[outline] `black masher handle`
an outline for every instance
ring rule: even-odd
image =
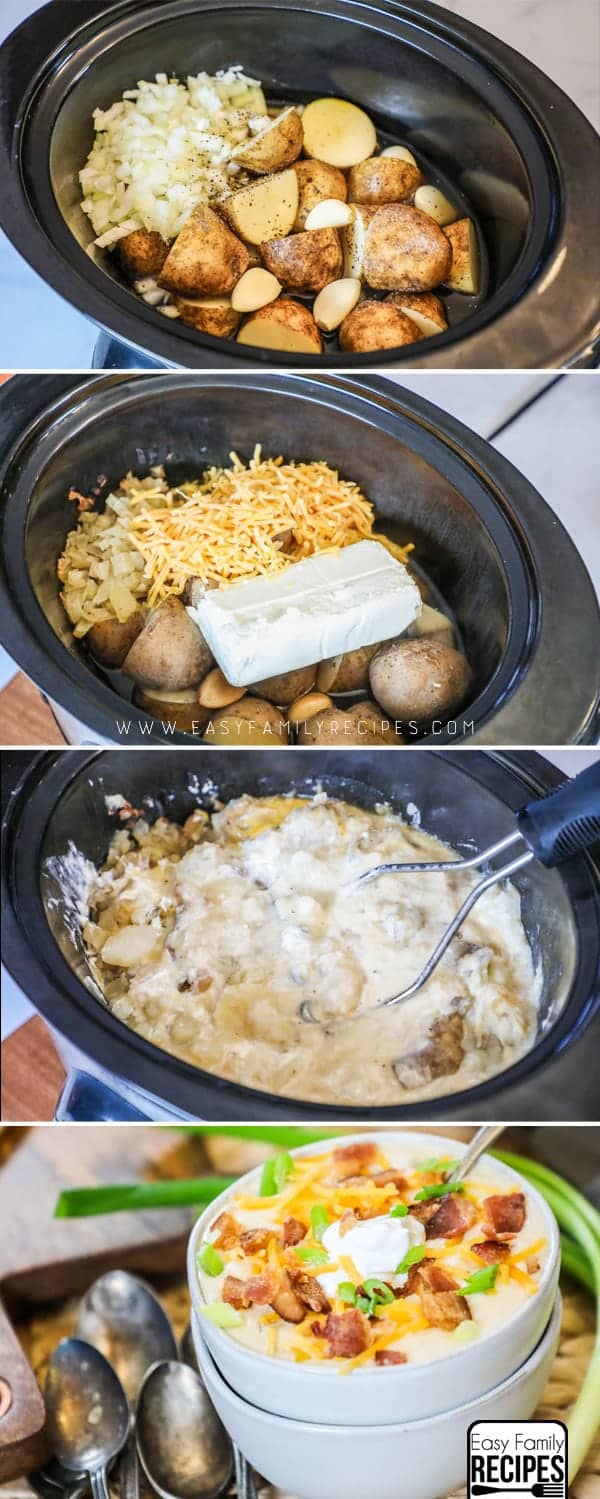
[[[519,830],[538,860],[551,868],[600,840],[600,757],[597,762],[588,767],[549,795],[530,803],[519,812],[517,818]]]

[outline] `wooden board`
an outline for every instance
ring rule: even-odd
[[[66,742],[50,708],[39,689],[20,672],[0,693],[1,743],[7,746],[63,746]]]
[[[65,1078],[65,1073],[48,1028],[40,1016],[34,1016],[9,1036],[2,1044],[2,1090],[1,1117],[4,1122],[35,1122],[52,1121]]]
[[[9,1406],[0,1417],[0,1483],[21,1475],[43,1462],[49,1454],[44,1429],[44,1408],[35,1377],[16,1338],[11,1320],[26,1303],[39,1303],[83,1292],[96,1277],[111,1268],[123,1267],[141,1275],[163,1276],[183,1271],[185,1247],[194,1215],[192,1210],[155,1211],[73,1220],[52,1218],[58,1192],[64,1187],[139,1180],[142,1175],[193,1175],[184,1147],[174,1147],[171,1133],[149,1127],[55,1125],[28,1132],[0,1171],[0,1413],[4,1386],[9,1388]],[[164,1172],[163,1161],[178,1151],[185,1167]]]

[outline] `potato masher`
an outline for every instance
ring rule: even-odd
[[[485,891],[499,881],[508,878],[536,859],[547,867],[554,867],[600,840],[600,760],[553,792],[528,804],[516,813],[516,830],[468,859],[426,862],[381,864],[367,871],[351,883],[356,887],[369,883],[382,875],[419,872],[460,871],[485,867],[500,855],[506,855],[505,860],[484,875],[468,894],[440,939],[427,962],[414,982],[399,993],[379,1002],[374,1009],[395,1007],[416,994],[427,981],[476,902]],[[330,1016],[315,1014],[311,1001],[302,1001],[299,1012],[303,1020],[330,1026],[364,1016],[365,1010],[337,1021]]]

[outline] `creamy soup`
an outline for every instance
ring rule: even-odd
[[[336,1360],[342,1373],[361,1367],[422,1363],[451,1354],[473,1340],[490,1335],[519,1311],[528,1297],[536,1295],[549,1253],[544,1220],[537,1204],[484,1161],[463,1184],[447,1183],[454,1162],[446,1157],[428,1157],[426,1138],[411,1146],[392,1141],[385,1149],[375,1141],[340,1144],[321,1156],[275,1157],[214,1214],[197,1248],[197,1271],[204,1304],[200,1313],[253,1351],[306,1363]]]
[[[280,1095],[348,1105],[398,1104],[470,1087],[510,1065],[528,1049],[535,1036],[538,987],[515,888],[506,883],[485,892],[424,989],[398,1009],[376,1010],[376,1005],[414,981],[474,880],[469,872],[385,875],[357,888],[356,877],[382,862],[451,859],[451,851],[386,808],[371,812],[322,796],[311,799],[242,796],[211,815],[197,810],[182,828],[161,818],[151,828],[139,818],[115,835],[106,863],[93,884],[84,936],[97,979],[114,1014],[159,1047],[220,1076]],[[300,1017],[301,1002],[308,1001],[325,1022],[311,1025]]]

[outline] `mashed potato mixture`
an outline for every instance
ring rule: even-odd
[[[446,1158],[427,1156],[426,1142],[416,1140],[414,1145],[358,1141],[341,1144],[321,1155],[279,1156],[268,1160],[262,1172],[229,1194],[197,1245],[196,1266],[205,1305],[200,1312],[246,1348],[299,1362],[337,1361],[340,1374],[366,1367],[428,1362],[455,1352],[469,1342],[498,1330],[536,1291],[549,1254],[544,1222],[537,1205],[484,1160],[463,1183],[446,1181],[456,1162]]]
[[[470,873],[387,875],[356,889],[355,877],[382,862],[452,857],[448,849],[386,808],[369,812],[318,793],[314,798],[241,796],[213,814],[197,809],[182,828],[161,818],[151,827],[125,805],[120,814],[130,823],[115,833],[106,863],[91,887],[89,918],[82,932],[97,980],[114,1015],[159,1047],[231,1081],[293,1098],[348,1105],[399,1104],[466,1088],[504,1069],[527,1050],[535,1035],[537,986],[515,887],[494,887],[482,897],[425,988],[398,1009],[375,1011],[377,1002],[397,993],[415,978],[473,882]],[[298,1009],[306,999],[330,1020],[318,1026],[301,1020]]]

